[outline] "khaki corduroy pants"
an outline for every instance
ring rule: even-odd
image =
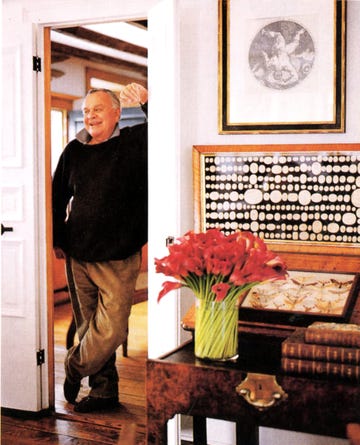
[[[90,395],[94,397],[114,397],[118,395],[118,375],[115,364],[116,356],[116,349],[123,343],[127,336],[128,320],[130,314],[136,282],[139,273],[141,262],[141,253],[139,252],[124,260],[101,262],[88,262],[78,261],[72,258],[67,258],[67,275],[74,317],[76,324],[79,343],[70,348],[65,360],[65,369],[67,378],[74,383],[85,377],[89,375]]]

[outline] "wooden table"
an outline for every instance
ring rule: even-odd
[[[317,377],[298,376],[282,373],[280,366],[280,347],[282,338],[258,335],[244,332],[239,335],[239,359],[234,363],[211,363],[196,359],[193,352],[193,343],[189,342],[159,359],[148,359],[147,364],[147,444],[167,444],[167,421],[177,414],[194,415],[194,444],[206,444],[206,417],[237,422],[237,444],[248,445],[258,445],[258,427],[262,426],[336,437],[346,438],[346,425],[350,423],[360,423],[360,383],[345,380]],[[274,404],[268,408],[260,409],[247,401],[244,396],[247,383],[243,383],[246,378],[251,379],[257,393],[256,397],[263,397],[262,376],[274,376],[284,394],[278,399],[273,400]],[[270,402],[265,394],[264,399]]]
[[[147,443],[159,445],[167,444],[167,421],[177,414],[191,415],[194,419],[194,445],[206,445],[206,417],[236,422],[238,445],[258,445],[258,427],[262,426],[343,438],[347,438],[347,424],[360,424],[360,383],[342,379],[285,374],[280,367],[281,343],[295,328],[290,326],[278,326],[255,323],[239,322],[239,359],[234,363],[212,363],[195,359],[193,342],[187,343],[160,358],[147,360]],[[247,401],[245,389],[249,387],[248,381],[244,382],[248,378],[255,389],[258,397],[263,397],[268,404],[268,395],[264,393],[264,376],[277,382],[281,386],[273,391],[285,393],[268,408],[260,409]],[[182,322],[184,329],[193,330],[195,326],[195,308],[191,307]],[[360,301],[359,293],[348,323],[360,323]],[[345,272],[358,271],[360,266],[360,258],[356,256],[356,268],[352,262]],[[350,425],[357,433],[358,425]]]

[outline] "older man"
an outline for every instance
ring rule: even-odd
[[[66,257],[67,273],[73,311],[80,343],[70,349],[65,360],[66,378],[64,384],[64,395],[69,403],[75,404],[74,411],[87,412],[118,406],[118,375],[115,364],[116,350],[126,339],[128,320],[130,314],[133,294],[141,262],[141,247],[147,242],[147,123],[120,130],[118,126],[121,110],[119,98],[109,89],[93,89],[88,92],[83,102],[84,128],[65,148],[61,156],[53,178],[53,234],[56,257]],[[129,84],[121,93],[122,104],[138,102],[146,112],[147,90],[137,84]],[[81,381],[85,376],[89,376],[90,391],[88,396],[76,403]]]

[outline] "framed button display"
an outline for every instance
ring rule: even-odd
[[[194,146],[193,154],[195,203],[195,220],[198,231],[218,227],[228,234],[237,230],[249,230],[268,242],[272,242],[308,245],[318,244],[360,247],[360,144],[334,144],[328,145],[214,146]]]

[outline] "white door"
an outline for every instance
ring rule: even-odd
[[[43,348],[40,343],[41,331],[40,299],[42,298],[40,282],[43,266],[40,262],[41,243],[45,243],[40,233],[39,190],[42,190],[37,183],[36,126],[36,109],[35,105],[37,74],[33,69],[33,31],[31,25],[21,22],[23,15],[18,12],[19,6],[13,6],[8,4],[3,13],[3,39],[2,64],[2,137],[1,160],[1,221],[2,225],[1,246],[1,323],[2,327],[1,386],[1,407],[36,412],[46,407],[47,379],[47,371],[45,367],[37,364],[37,352]]]
[[[154,273],[153,258],[160,258],[167,254],[166,239],[170,236],[179,237],[180,215],[180,201],[179,160],[180,132],[178,127],[179,117],[179,96],[178,92],[179,74],[179,63],[178,26],[179,14],[176,14],[177,6],[175,0],[169,0],[161,2],[150,10],[148,16],[149,43],[148,60],[148,76],[150,89],[149,112],[149,256],[148,349],[150,357],[156,357],[176,347],[178,343],[180,325],[179,318],[179,304],[175,292],[170,296],[157,303],[157,296],[165,277]]]
[[[181,201],[181,189],[179,177],[180,141],[180,131],[179,127],[180,117],[179,84],[180,75],[179,68],[179,32],[177,6],[176,0],[167,0],[161,2],[150,10],[148,16],[149,43],[148,60],[148,75],[150,91],[149,110],[149,255],[149,275],[148,286],[149,290],[148,311],[148,351],[149,357],[156,357],[175,348],[179,344],[180,317],[179,300],[175,292],[168,298],[164,298],[159,305],[156,299],[165,276],[155,273],[153,258],[160,258],[167,254],[166,239],[170,236],[179,236],[181,217],[180,205]],[[176,416],[168,422],[168,444],[180,444],[180,416]]]

